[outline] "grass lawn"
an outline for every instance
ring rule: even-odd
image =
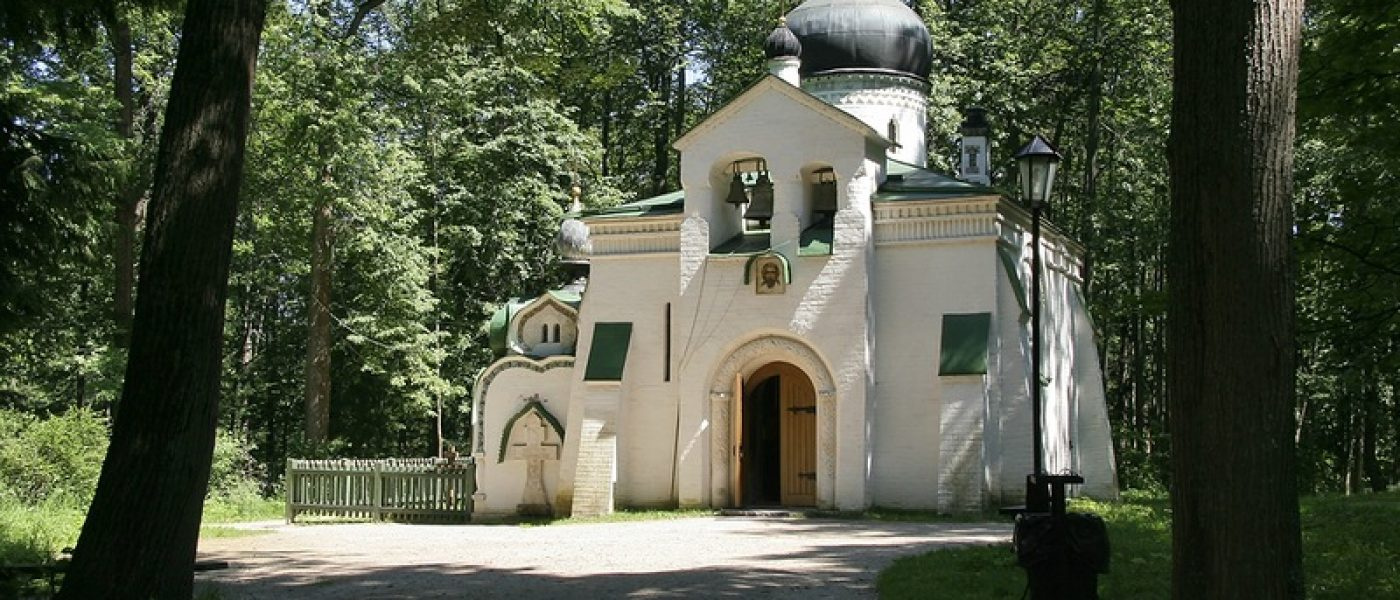
[[[1331,496],[1305,497],[1300,502],[1303,529],[1305,581],[1309,599],[1400,598],[1400,512],[1400,491],[1349,497]],[[1075,502],[1072,509],[1100,514],[1107,523],[1112,553],[1111,572],[1099,578],[1100,595],[1106,599],[1166,599],[1170,597],[1171,552],[1169,503],[1166,498],[1129,494],[1120,503]],[[878,586],[881,598],[1020,599],[1026,584],[1024,572],[1017,566],[1009,545],[951,550],[940,550],[898,560],[879,575]]]
[[[45,564],[53,562],[63,550],[75,545],[85,517],[87,507],[74,502],[52,501],[33,506],[0,495],[0,564]],[[244,497],[217,498],[206,502],[200,533],[201,539],[255,536],[271,532],[261,530],[249,530],[223,526],[230,523],[283,518],[284,510],[282,500],[261,498],[251,494]],[[0,579],[0,598],[17,597],[47,597],[52,594],[47,579]]]
[[[70,548],[75,544],[85,518],[86,506],[77,506],[70,502],[48,502],[37,505],[29,505],[10,499],[0,498],[0,564],[17,564],[42,563],[52,560],[63,548]],[[282,518],[284,511],[282,500],[249,497],[211,500],[206,502],[201,537],[224,537],[255,534],[218,526],[218,524],[276,519]]]

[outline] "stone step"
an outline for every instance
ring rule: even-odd
[[[777,509],[721,509],[718,516],[735,517],[785,518],[793,518],[804,517],[806,512],[801,510]]]

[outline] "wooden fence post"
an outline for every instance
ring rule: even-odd
[[[382,461],[375,461],[373,464],[373,499],[373,522],[382,522],[382,494],[383,488]]]
[[[285,516],[286,524],[293,524],[295,515],[292,506],[295,490],[293,463],[293,459],[288,458],[286,462],[286,469],[284,473]]]

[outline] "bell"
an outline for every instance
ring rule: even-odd
[[[736,172],[733,176],[730,188],[726,202],[737,206],[750,202],[745,190],[746,187],[742,179],[740,174]]]
[[[813,195],[813,212],[818,213],[833,213],[837,211],[837,190],[835,181],[819,181],[814,184]]]
[[[753,187],[752,200],[745,214],[744,219],[764,221],[770,220],[773,216],[774,194],[773,184],[766,171],[761,171]]]

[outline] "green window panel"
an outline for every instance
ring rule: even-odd
[[[630,343],[630,337],[632,330],[632,323],[597,323],[594,327],[592,342],[584,377],[584,381],[621,381]]]
[[[991,319],[990,313],[975,313],[971,314],[943,314],[939,375],[974,375],[987,373],[987,358]]]

